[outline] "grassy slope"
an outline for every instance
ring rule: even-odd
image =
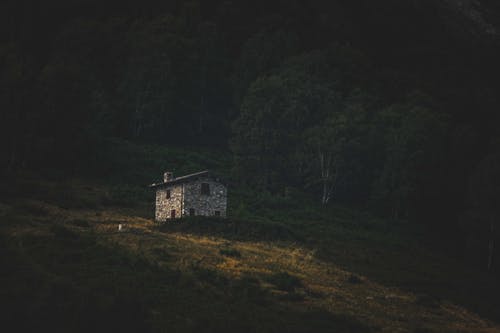
[[[103,160],[104,172],[97,181],[78,179],[62,181],[44,181],[31,177],[13,178],[6,184],[0,204],[0,241],[3,245],[0,260],[5,273],[0,277],[1,320],[6,325],[14,325],[20,330],[47,328],[75,331],[210,331],[289,332],[320,331],[351,332],[377,331],[392,332],[498,332],[500,326],[486,319],[500,317],[499,290],[490,276],[462,268],[459,264],[422,246],[421,234],[342,207],[324,210],[303,198],[281,198],[230,189],[231,218],[224,220],[195,218],[158,227],[151,221],[153,196],[143,185],[158,179],[164,169],[172,167],[177,174],[208,168],[227,174],[227,161],[216,153],[149,147],[114,142],[110,145],[113,163]],[[116,231],[118,222],[126,225],[123,232]],[[299,199],[307,204],[296,205]]]

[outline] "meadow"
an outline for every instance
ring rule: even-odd
[[[426,231],[401,221],[380,219],[357,209],[336,205],[325,208],[308,198],[293,192],[279,196],[230,185],[228,219],[194,217],[160,225],[154,222],[154,195],[146,185],[158,179],[166,165],[179,175],[202,169],[211,169],[222,174],[230,174],[228,158],[218,152],[175,149],[111,142],[108,162],[103,158],[99,172],[90,166],[88,175],[64,177],[48,173],[45,177],[28,173],[5,179],[0,204],[0,232],[2,273],[0,280],[1,317],[3,325],[17,331],[49,330],[53,331],[202,332],[500,332],[500,290],[493,276],[467,267],[438,248]]]

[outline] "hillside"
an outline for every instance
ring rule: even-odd
[[[21,331],[46,330],[67,331],[286,332],[500,332],[500,302],[496,296],[500,291],[492,276],[466,267],[435,248],[426,232],[401,222],[397,223],[337,205],[324,208],[299,193],[281,197],[234,186],[229,188],[229,219],[194,218],[159,226],[153,222],[153,194],[144,186],[160,177],[165,164],[180,174],[207,167],[228,174],[229,160],[223,152],[144,146],[115,141],[111,145],[115,154],[101,175],[61,178],[25,174],[5,179],[0,204],[1,263],[3,268],[0,284],[2,325]],[[123,224],[124,230],[118,233],[118,224]]]

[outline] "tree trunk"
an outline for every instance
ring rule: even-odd
[[[324,205],[326,205],[328,201],[327,192],[327,182],[325,181],[323,181],[323,186],[322,203]]]
[[[322,152],[320,148],[318,150],[318,154],[320,166],[320,170],[321,174],[320,177],[322,184],[323,188],[322,192],[322,204],[324,205],[328,204],[329,201],[336,186],[338,177],[338,165],[334,160],[332,163],[332,158],[331,154],[326,154]],[[333,171],[332,166],[335,166]]]

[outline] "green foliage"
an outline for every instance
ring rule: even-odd
[[[114,139],[105,141],[98,164],[93,166],[89,176],[107,179],[111,185],[115,186],[117,192],[122,192],[121,189],[129,193],[139,195],[139,186],[143,189],[141,194],[143,199],[146,193],[151,193],[145,186],[161,181],[164,170],[172,171],[177,176],[207,169],[223,175],[228,173],[229,156],[225,152],[218,149],[208,149],[183,147],[168,147],[156,145],[143,145],[127,141]]]
[[[381,146],[383,147],[381,153],[384,158],[378,178],[374,180],[372,196],[373,203],[380,209],[385,210],[392,218],[415,216],[414,212],[418,193],[432,192],[432,188],[418,188],[423,184],[427,186],[432,186],[432,181],[441,176],[441,168],[444,163],[445,149],[443,143],[446,139],[447,131],[446,118],[428,107],[409,102],[405,105],[394,105],[380,112],[377,121],[377,136],[383,133]]]
[[[66,200],[56,191],[69,191],[78,202],[78,196],[90,197],[93,192],[99,202],[102,191],[109,191],[109,186],[73,181],[62,186],[28,183],[20,185],[20,196],[26,188],[32,189],[32,205],[43,208],[44,214],[39,214],[40,209],[24,210],[24,205],[5,205],[2,225],[11,229],[10,218],[19,215],[15,223],[33,230],[47,230],[36,236],[19,233],[7,242],[9,251],[3,260],[29,264],[30,270],[19,273],[27,267],[12,269],[5,285],[29,286],[23,295],[21,287],[12,288],[12,295],[20,295],[14,306],[15,318],[42,318],[48,323],[60,316],[71,317],[83,313],[105,323],[106,327],[114,327],[115,311],[127,314],[126,325],[148,329],[152,324],[154,329],[173,327],[178,331],[190,331],[191,326],[183,321],[167,321],[157,311],[188,317],[193,324],[222,330],[255,328],[246,316],[251,310],[264,326],[263,331],[272,331],[284,321],[291,327],[303,328],[309,318],[315,318],[317,330],[370,330],[352,318],[328,314],[317,314],[313,308],[300,313],[281,306],[279,302],[296,303],[310,298],[309,292],[295,272],[284,272],[282,267],[270,265],[273,274],[256,275],[280,291],[277,297],[265,290],[255,276],[233,279],[212,268],[190,261],[182,271],[170,268],[169,263],[177,254],[170,250],[168,242],[152,249],[151,256],[145,257],[141,251],[129,251],[111,243],[101,243],[99,234],[92,232],[93,228],[77,227],[86,224],[72,218],[54,224],[52,218],[60,215],[57,200]],[[220,248],[217,260],[228,260],[227,255],[243,262],[248,257],[243,251],[234,253],[232,240],[265,243],[291,248],[298,247],[310,250],[313,259],[332,263],[353,274],[346,277],[347,286],[358,288],[369,284],[356,285],[357,281],[372,281],[455,302],[482,314],[493,317],[497,314],[494,279],[472,270],[466,270],[458,263],[442,255],[426,241],[427,234],[411,225],[394,224],[387,220],[375,218],[369,214],[337,205],[323,206],[299,191],[289,190],[278,196],[248,188],[234,188],[228,200],[238,206],[227,219],[195,217],[162,225],[158,228],[163,232],[191,234],[227,239],[229,243]],[[131,236],[148,242],[152,240],[150,233]],[[142,214],[141,204],[129,208],[133,215]],[[28,308],[24,301],[32,303],[34,309],[27,314],[20,310]],[[96,213],[115,209],[105,206],[98,206]],[[417,299],[417,304],[432,309],[433,305]],[[51,304],[65,304],[66,308],[56,311]],[[51,198],[51,204],[39,201],[40,197]],[[67,329],[72,324],[64,321],[58,324]],[[151,216],[151,199],[147,199],[148,209]],[[124,303],[136,316],[120,306]],[[48,290],[57,297],[47,296]],[[9,262],[7,268],[17,265]],[[77,214],[80,208],[70,211]],[[229,313],[232,319],[227,323]]]
[[[144,2],[140,6],[118,1],[102,3],[100,14],[92,16],[91,2],[76,1],[61,7],[54,1],[39,7],[12,0],[0,5],[0,159],[2,227],[53,225],[46,230],[51,237],[15,239],[2,257],[10,283],[30,289],[12,291],[14,322],[32,330],[49,318],[63,318],[62,329],[96,330],[91,323],[104,322],[103,331],[148,331],[153,309],[147,308],[154,290],[143,287],[168,281],[164,297],[182,301],[175,288],[202,283],[218,287],[224,284],[213,272],[193,272],[188,277],[168,270],[159,273],[165,280],[152,277],[156,265],[115,249],[106,248],[74,231],[90,230],[88,221],[70,217],[63,226],[58,214],[62,210],[130,209],[142,216],[151,216],[152,193],[146,185],[159,180],[166,169],[178,175],[210,168],[229,179],[230,187],[230,220],[195,219],[159,228],[163,230],[215,234],[234,239],[300,242],[314,249],[317,257],[334,261],[386,283],[439,290],[453,282],[458,292],[450,297],[480,309],[482,300],[467,293],[469,285],[454,268],[444,273],[422,260],[410,265],[401,251],[418,247],[412,242],[424,236],[418,226],[424,223],[444,232],[425,234],[428,240],[462,244],[460,253],[486,265],[485,252],[490,252],[490,266],[498,266],[498,161],[496,112],[498,108],[498,36],[494,33],[498,12],[488,1],[459,8],[454,4],[407,1],[348,1],[294,2],[285,6],[260,0],[248,4],[230,1]],[[172,330],[267,331],[251,323],[238,324],[250,311],[226,311],[225,303],[242,298],[244,305],[253,310],[263,291],[258,284],[244,279],[233,283],[228,298],[220,297],[217,311],[210,309],[216,290],[196,308],[181,313],[184,324]],[[331,327],[334,320],[344,332],[367,329],[350,319],[314,312],[290,314],[289,327],[273,326],[296,331]],[[402,223],[379,219],[342,207],[340,203],[372,211]],[[87,267],[92,267],[106,278],[88,279]],[[428,270],[438,277],[414,278],[415,272]],[[59,180],[56,185],[40,181],[40,174]],[[408,269],[397,276],[391,268],[395,263]],[[214,313],[233,320],[226,326],[223,320],[212,321]],[[75,177],[94,179],[88,183],[73,182]],[[311,326],[293,326],[306,318]],[[339,249],[355,247],[353,255]],[[220,255],[237,255],[225,249]],[[193,313],[200,312],[194,325]]]
[[[420,93],[409,94],[406,103],[376,108],[369,94],[359,88],[344,93],[342,78],[334,64],[340,58],[326,59],[327,52],[313,52],[284,63],[278,72],[257,78],[248,90],[242,104],[239,118],[233,124],[234,138],[232,142],[235,177],[255,187],[275,193],[282,193],[286,187],[295,187],[309,192],[326,204],[333,198],[338,201],[349,201],[364,205],[369,203],[373,210],[396,219],[413,217],[417,208],[429,203],[420,199],[424,194],[439,191],[439,187],[433,184],[441,177],[446,155],[445,144],[447,137],[447,117],[437,111],[428,97]]]
[[[251,85],[243,101],[239,117],[232,126],[235,136],[231,146],[235,156],[235,166],[236,176],[264,189],[275,191],[287,185],[300,185],[301,170],[304,159],[301,155],[302,133],[310,126],[322,120],[322,115],[338,103],[338,94],[333,89],[334,81],[327,81],[325,77],[317,75],[324,74],[325,65],[322,53],[312,53],[293,60],[289,65],[285,65],[279,73],[259,78]]]
[[[377,213],[395,218],[432,217],[440,225],[455,203],[466,201],[464,179],[469,179],[477,163],[489,153],[483,144],[494,136],[492,116],[498,105],[494,85],[497,66],[491,48],[480,48],[450,36],[442,26],[449,26],[430,2],[418,5],[410,1],[395,5],[393,0],[370,5],[337,1],[285,6],[258,1],[253,9],[244,4],[221,1],[212,2],[162,3],[148,1],[140,9],[126,4],[107,4],[101,16],[84,15],[46,18],[56,10],[36,11],[35,17],[26,20],[40,23],[36,29],[16,26],[22,19],[5,18],[4,38],[0,44],[0,105],[3,110],[0,127],[1,164],[11,173],[18,169],[28,169],[58,177],[73,177],[83,173],[114,180],[123,171],[122,181],[134,179],[145,185],[171,165],[176,165],[178,173],[214,167],[201,148],[185,157],[185,147],[209,147],[219,152],[231,145],[234,163],[223,168],[232,168],[235,183],[245,183],[275,194],[299,190],[325,203],[333,201],[370,208]],[[104,199],[107,205],[131,205],[138,200],[146,200],[146,193],[123,186]],[[465,122],[476,138],[459,137]],[[81,201],[81,207],[98,207],[101,202]],[[162,145],[151,149],[138,146],[139,141]],[[438,44],[443,56],[436,59],[427,56],[436,52]],[[12,4],[13,8],[24,16],[23,6]],[[450,40],[456,41],[463,53],[450,46]],[[480,35],[480,30],[466,24],[468,30]],[[164,157],[161,151],[183,158]],[[68,199],[66,207],[78,204]],[[448,16],[453,22],[458,13]],[[54,27],[42,24],[54,21]]]

